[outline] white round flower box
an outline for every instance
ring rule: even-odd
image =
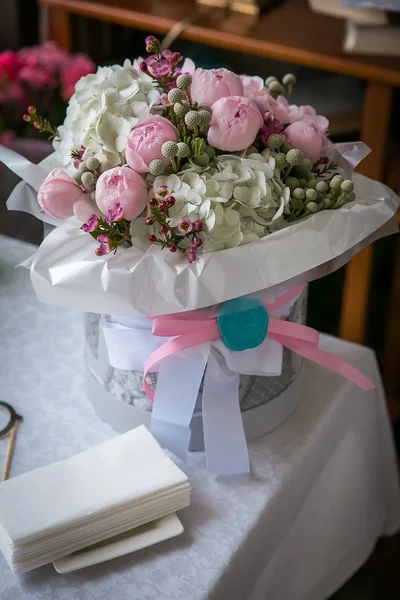
[[[118,369],[110,367],[103,331],[103,324],[109,317],[92,313],[85,313],[85,324],[87,377],[87,393],[98,415],[118,432],[122,433],[142,424],[150,426],[152,406],[143,389],[143,373]],[[275,377],[247,376],[241,375],[239,397],[246,438],[249,442],[261,437],[282,424],[297,406],[301,394],[303,358],[284,348],[282,375]],[[203,426],[201,408],[201,388],[200,390],[191,424],[191,433],[190,451],[204,451]],[[306,292],[302,293],[291,309],[287,319],[299,323],[305,323],[306,305]],[[157,377],[152,373],[149,383],[154,385]]]

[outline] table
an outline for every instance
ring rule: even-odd
[[[391,435],[374,355],[371,350],[324,336],[322,346],[349,359],[377,382],[377,391],[362,392],[336,375],[307,362],[305,370],[306,390],[298,409],[282,427],[250,446],[252,475],[223,480],[209,476],[202,465],[203,455],[194,453],[184,467],[193,486],[192,505],[179,514],[186,530],[183,535],[147,550],[65,576],[57,575],[50,564],[16,579],[0,556],[0,596],[2,600],[259,600],[325,600],[365,561],[379,536],[393,533],[400,527],[400,495]],[[68,457],[116,435],[111,428],[97,418],[84,393],[83,331],[81,313],[37,303],[26,269],[12,269],[32,253],[36,247],[0,236],[0,398],[13,404],[25,419],[19,430],[11,476]],[[5,455],[7,440],[0,441],[0,462]]]

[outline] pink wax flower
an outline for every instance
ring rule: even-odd
[[[66,172],[61,169],[54,169],[47,177],[41,186],[38,193],[38,201],[40,206],[46,213],[55,218],[62,220],[68,218],[74,214],[73,210],[75,203],[84,198],[84,194],[80,187]]]
[[[96,202],[98,207],[104,215],[107,215],[109,210],[116,210],[118,202],[122,208],[124,216],[127,220],[134,220],[144,209],[147,202],[147,190],[146,183],[139,174],[128,167],[117,167],[104,172],[98,179],[96,187]]]
[[[252,101],[242,96],[230,96],[232,97],[222,98],[213,104],[212,109],[212,116],[210,126],[208,133],[208,143],[212,146],[218,149],[231,152],[243,150],[252,145],[259,131],[262,127],[264,123],[262,115],[256,104]]]
[[[108,223],[116,222],[120,221],[123,217],[124,212],[122,207],[118,201],[115,206],[115,208],[111,209],[108,210],[108,215],[106,219]]]
[[[243,84],[239,76],[232,72],[224,68],[216,69],[205,69],[197,68],[194,73],[190,90],[193,101],[200,103],[205,103],[211,106],[219,99],[231,96],[243,96]]]
[[[89,233],[95,231],[98,227],[99,223],[98,218],[96,214],[91,214],[87,222],[82,225],[82,230]]]
[[[10,81],[15,81],[22,66],[22,62],[18,54],[12,51],[7,50],[0,53],[0,73],[4,73]]]
[[[102,234],[98,235],[97,240],[99,242],[99,246],[95,251],[96,255],[98,256],[105,255],[111,252],[112,248],[111,241],[109,236],[105,234]]]
[[[292,146],[301,150],[306,157],[314,161],[316,161],[320,156],[326,144],[326,138],[317,127],[314,123],[306,120],[299,120],[290,124],[284,131],[284,133],[288,141]]]
[[[68,100],[72,96],[75,91],[75,85],[82,77],[87,75],[96,71],[96,67],[94,63],[90,58],[83,54],[79,54],[72,56],[70,61],[66,66],[61,74],[62,88],[63,97]]]
[[[187,218],[182,218],[179,223],[177,227],[179,232],[185,235],[191,232],[193,228],[193,224],[191,220]]]
[[[138,173],[145,173],[149,171],[149,165],[152,160],[159,159],[163,161],[165,165],[170,165],[170,158],[164,157],[161,152],[162,145],[168,141],[178,142],[179,137],[179,133],[173,124],[165,118],[157,115],[153,115],[140,122],[131,132],[128,137],[127,146],[125,150],[125,157],[128,165]]]

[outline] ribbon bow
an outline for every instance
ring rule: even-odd
[[[298,298],[305,286],[299,286],[264,306],[254,306],[249,311],[224,313],[223,317],[203,318],[200,310],[189,320],[185,314],[153,317],[151,332],[148,320],[137,319],[128,326],[118,323],[106,323],[104,331],[111,365],[118,368],[137,368],[136,355],[148,352],[143,366],[145,391],[153,404],[151,430],[162,444],[185,460],[190,440],[190,425],[203,376],[202,410],[207,469],[214,474],[224,475],[246,473],[250,470],[248,453],[238,397],[240,377],[238,373],[278,375],[282,372],[282,346],[345,377],[362,389],[371,389],[375,386],[366,376],[342,359],[319,349],[319,333],[310,327],[271,316]],[[230,350],[249,330],[251,335],[243,352]],[[146,374],[158,371],[156,392],[146,382]],[[136,356],[132,361],[125,353],[129,346]],[[161,344],[157,337],[170,339]],[[263,326],[266,332],[260,337],[259,331]]]

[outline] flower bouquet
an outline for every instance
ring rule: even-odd
[[[365,390],[373,384],[351,365],[319,349],[317,332],[305,326],[305,284],[340,267],[368,243],[398,230],[393,219],[399,200],[385,185],[351,173],[369,150],[361,143],[332,145],[327,136],[328,121],[310,106],[292,105],[288,99],[296,80],[290,73],[281,80],[237,75],[225,69],[202,70],[176,52],[161,50],[158,39],[146,38],[148,58],[96,70],[77,83],[63,125],[53,129],[55,154],[38,167],[3,149],[0,158],[24,179],[9,199],[9,208],[29,211],[55,227],[43,242],[30,264],[32,282],[39,300],[87,311],[87,353],[94,400],[100,412],[119,430],[140,422],[151,422],[153,432],[163,444],[184,458],[189,448],[205,448],[208,470],[221,474],[248,472],[249,464],[246,440],[255,439],[279,424],[293,409],[300,395],[302,360],[306,358],[337,372]],[[24,119],[36,125],[41,119],[33,107]]]

